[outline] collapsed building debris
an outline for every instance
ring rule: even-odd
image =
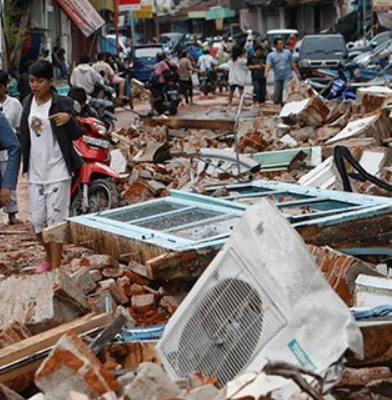
[[[112,163],[123,179],[118,188],[129,207],[76,218],[43,232],[44,240],[75,243],[66,249],[63,270],[41,278],[30,274],[29,268],[42,254],[29,231],[3,229],[8,241],[0,241],[0,290],[6,303],[0,314],[0,398],[20,400],[29,398],[21,392],[34,382],[41,391],[33,400],[156,400],[160,395],[191,400],[258,399],[268,394],[273,399],[293,399],[293,391],[302,398],[353,399],[390,398],[392,376],[388,366],[392,361],[391,338],[392,292],[387,271],[390,263],[392,228],[390,192],[360,177],[349,163],[344,162],[355,193],[345,193],[341,174],[336,165],[336,147],[345,146],[365,170],[385,182],[392,182],[390,91],[373,87],[360,89],[356,103],[321,100],[304,82],[291,82],[287,90],[288,103],[282,108],[270,104],[246,110],[237,122],[234,113],[222,108],[170,117],[148,119],[112,133]],[[235,289],[236,278],[243,283],[252,264],[262,269],[264,282],[256,291],[246,286]],[[308,319],[302,314],[293,321],[285,319],[281,311],[301,303],[304,309],[317,308]],[[273,331],[302,329],[292,346],[272,346],[274,340],[285,339]],[[213,282],[203,285],[205,275],[216,263],[228,263],[233,257],[235,266],[215,274]],[[284,291],[291,299],[281,307],[274,308],[276,294],[284,276],[291,278]],[[281,215],[264,204],[262,224],[256,224],[256,217],[246,217],[266,200],[275,204]],[[266,238],[275,230],[275,240],[252,241],[252,235],[241,237],[245,220],[254,226],[254,236]],[[200,313],[197,307],[203,296],[187,295],[192,288],[214,293]],[[336,361],[333,389],[318,374]],[[325,295],[320,302],[300,300],[315,285]],[[345,321],[336,328],[328,306],[336,303]],[[129,326],[121,331],[114,323],[116,311],[127,318]],[[261,309],[262,323],[253,338],[241,340],[256,323]],[[311,264],[313,279],[300,280],[296,275]],[[221,248],[236,240],[236,245],[213,261]],[[340,357],[350,345],[358,355],[347,353],[346,369]],[[245,263],[242,275],[232,278],[229,272]],[[168,322],[168,327],[158,353],[154,349]],[[216,322],[223,324],[225,335],[213,333]],[[243,366],[252,364],[259,367],[243,375]],[[236,355],[231,356],[228,340],[234,339]],[[258,289],[263,297],[261,306],[253,296]],[[301,235],[309,250],[286,223],[284,219]],[[363,360],[360,356],[359,334],[363,337]],[[213,309],[217,298],[228,305]],[[188,327],[180,331],[180,314]],[[257,284],[256,274],[251,274],[250,286]],[[265,268],[278,250],[272,268]],[[192,374],[198,368],[209,377]],[[301,247],[290,246],[294,237]],[[313,334],[321,329],[328,337]],[[263,358],[269,345],[268,362]],[[231,289],[230,296],[221,295]],[[263,343],[255,350],[254,343]]]

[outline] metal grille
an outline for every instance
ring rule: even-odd
[[[195,225],[186,229],[181,228],[173,230],[169,232],[176,236],[182,237],[188,239],[197,241],[222,235],[234,230],[234,229],[239,222],[241,217],[232,216],[228,216],[222,218],[218,220],[214,219],[213,221],[205,221],[201,224]]]
[[[197,283],[197,296],[192,297],[192,302],[188,305],[186,314],[182,314],[159,345],[159,351],[165,366],[173,376],[183,377],[196,370],[208,376],[214,376],[223,385],[242,372],[259,351],[263,347],[288,323],[277,306],[236,254],[234,249],[230,249],[222,259],[217,269],[203,278],[203,282]]]
[[[172,202],[156,202],[152,203],[148,203],[129,209],[121,209],[115,212],[105,213],[105,218],[112,220],[123,222],[130,222],[135,220],[142,219],[169,212],[180,210],[186,207],[186,205],[184,205]]]
[[[180,226],[189,224],[195,222],[201,221],[221,215],[223,214],[218,212],[195,207],[191,209],[180,213],[176,213],[169,215],[161,215],[146,221],[135,222],[134,225],[150,229],[161,231]]]

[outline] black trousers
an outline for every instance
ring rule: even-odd
[[[181,94],[184,95],[186,103],[188,104],[191,99],[192,101],[193,93],[193,87],[192,80],[190,79],[186,81],[182,80],[180,80],[180,86]]]
[[[266,100],[266,85],[267,83],[265,78],[260,78],[258,79],[252,79],[253,89],[253,96],[254,102],[260,103],[264,103]]]

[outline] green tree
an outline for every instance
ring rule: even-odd
[[[30,23],[32,6],[33,0],[4,0],[3,21],[4,33],[6,42],[7,58],[9,62],[9,67],[16,70],[18,69],[21,59],[23,42],[28,30]]]

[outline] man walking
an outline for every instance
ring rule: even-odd
[[[267,58],[267,62],[265,72],[265,78],[267,79],[269,71],[273,68],[274,76],[274,103],[281,105],[283,104],[283,91],[288,80],[292,78],[292,71],[294,70],[298,78],[301,79],[300,74],[298,68],[293,59],[292,54],[290,51],[284,48],[284,42],[282,38],[275,38],[273,43],[275,50],[270,53]]]
[[[0,208],[4,206],[9,206],[11,203],[11,192],[16,189],[21,153],[20,143],[17,137],[4,114],[0,111],[0,148],[7,152],[8,159],[5,171],[0,172]]]
[[[71,75],[70,81],[72,86],[75,86],[83,88],[89,96],[93,92],[95,85],[99,83],[99,84],[103,83],[103,77],[97,73],[93,67],[89,65],[90,60],[87,55],[82,55],[80,59],[80,63],[73,71]]]
[[[11,126],[14,133],[18,133],[19,130],[21,117],[23,108],[20,102],[15,98],[8,96],[7,94],[9,78],[7,73],[3,71],[0,71],[0,109],[4,114]],[[9,225],[14,225],[21,222],[16,217],[18,211],[16,190],[13,190],[11,194],[11,202],[8,206],[4,206],[3,210],[8,216]],[[0,171],[3,176],[6,173],[8,156],[7,151],[0,151]]]

